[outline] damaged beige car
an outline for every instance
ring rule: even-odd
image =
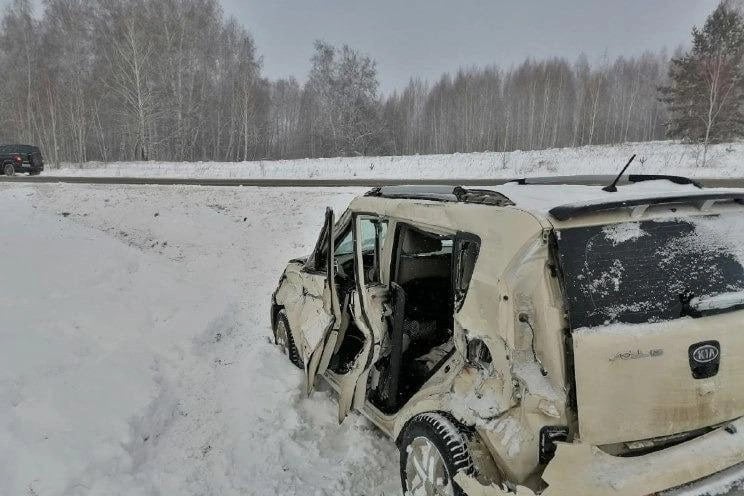
[[[340,422],[355,408],[399,445],[402,488],[407,495],[644,495],[667,491],[719,491],[737,481],[744,456],[744,291],[744,190],[706,189],[679,177],[631,176],[612,193],[586,179],[523,180],[484,190],[443,187],[382,187],[354,200],[337,222],[330,209],[313,255],[289,262],[273,298],[272,320],[276,342],[305,374],[308,393],[322,377],[338,394]]]

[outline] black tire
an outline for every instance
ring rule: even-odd
[[[401,482],[404,494],[414,494],[409,486],[409,457],[425,439],[436,449],[445,469],[443,477],[439,477],[447,488],[443,493],[449,493],[455,496],[464,496],[464,492],[454,480],[454,476],[461,471],[469,475],[475,474],[474,464],[469,452],[467,442],[470,432],[460,426],[452,419],[440,413],[425,413],[414,417],[408,424],[399,439],[398,445],[400,453],[400,466]],[[427,490],[426,494],[437,494],[433,489],[431,493]],[[416,463],[412,460],[412,467]]]
[[[290,327],[285,310],[281,310],[277,315],[276,324],[276,329],[274,329],[275,341],[277,345],[282,346],[291,363],[293,364],[298,368],[304,370],[304,365],[302,357],[296,345],[291,332]],[[282,325],[284,330],[282,332]],[[284,339],[283,343],[280,341]]]
[[[15,168],[13,164],[9,162],[3,165],[3,171],[4,175],[9,176],[14,176],[15,174]]]

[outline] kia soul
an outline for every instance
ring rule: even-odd
[[[487,189],[440,186],[394,186],[375,189],[357,199],[338,217],[329,209],[313,254],[289,262],[272,297],[272,323],[276,343],[305,375],[308,395],[322,379],[337,393],[339,422],[354,409],[368,418],[399,446],[402,490],[406,495],[633,495],[733,489],[744,474],[744,331],[744,189],[705,189],[689,179],[667,176],[630,176],[613,192],[604,191],[593,177],[522,180]]]

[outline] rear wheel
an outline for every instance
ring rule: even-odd
[[[15,174],[15,168],[13,164],[11,163],[6,163],[3,167],[3,171],[4,175],[9,176],[14,176]]]
[[[456,423],[444,415],[435,413],[426,413],[414,417],[409,423],[402,435],[399,443],[401,480],[405,496],[462,496],[465,494],[453,479],[460,470],[470,475],[474,473],[474,465],[468,450],[466,434]]]
[[[275,340],[276,344],[282,348],[283,352],[287,355],[291,363],[300,369],[304,369],[304,364],[301,356],[294,341],[290,328],[286,313],[283,309],[278,314],[276,319]]]

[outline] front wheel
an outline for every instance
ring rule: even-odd
[[[301,356],[293,338],[286,313],[283,309],[277,314],[275,333],[275,343],[282,348],[283,352],[287,355],[291,363],[300,369],[304,369],[304,364]]]
[[[409,496],[463,496],[464,492],[453,479],[460,470],[470,475],[474,473],[474,465],[468,449],[466,435],[460,427],[446,416],[436,413],[426,413],[414,417],[409,423],[399,441],[401,479],[404,495]]]
[[[6,163],[3,168],[3,171],[4,175],[9,176],[14,176],[15,174],[15,168],[13,164],[11,163]]]

